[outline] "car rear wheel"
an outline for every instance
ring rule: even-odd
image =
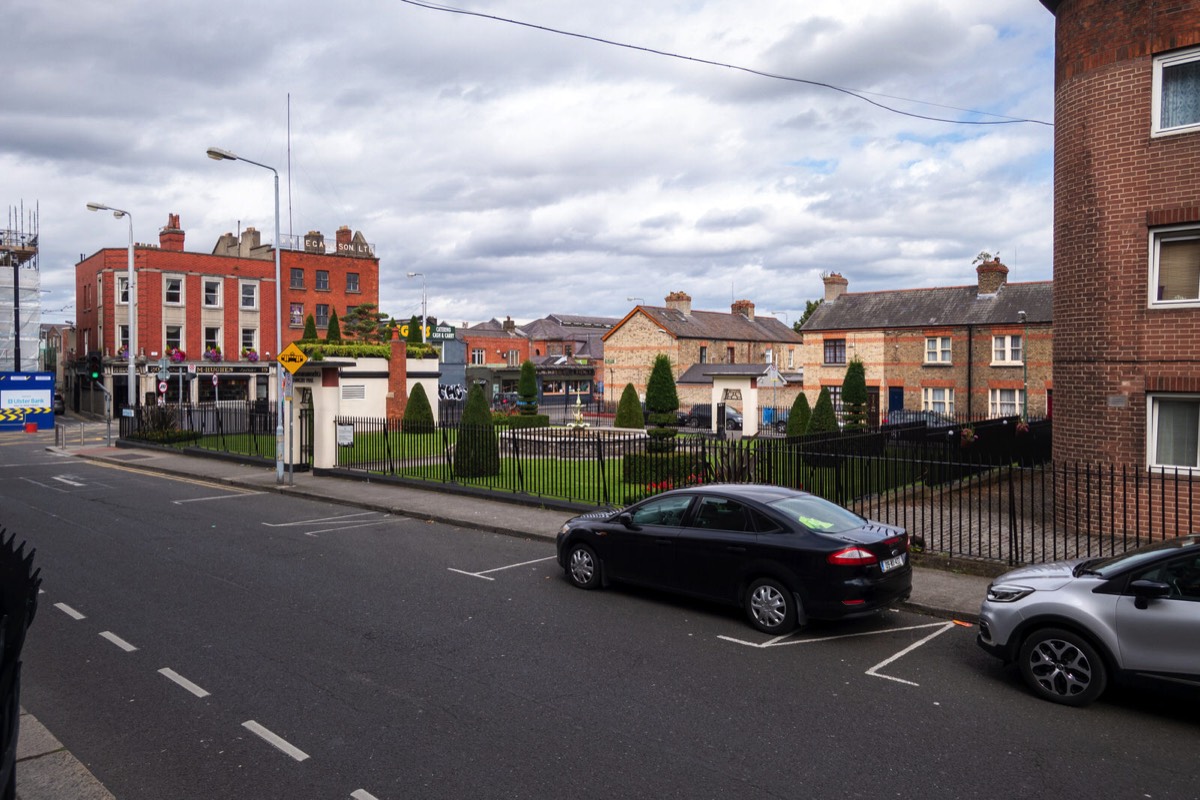
[[[751,584],[746,596],[745,608],[750,624],[757,629],[768,634],[780,635],[789,633],[795,629],[797,622],[797,611],[794,596],[778,581],[768,578],[761,578]]]
[[[600,564],[595,552],[588,546],[584,544],[574,544],[570,550],[567,557],[566,577],[574,585],[583,589],[594,589],[600,585]]]
[[[1107,684],[1106,666],[1097,652],[1083,637],[1066,630],[1048,628],[1036,631],[1028,636],[1022,644],[1019,660],[1022,676],[1037,696],[1050,701],[1076,707],[1087,706],[1102,694]]]

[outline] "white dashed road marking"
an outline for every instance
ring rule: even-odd
[[[375,796],[364,790],[360,789],[351,793],[350,797],[356,800],[379,800]]]
[[[85,616],[64,603],[56,603],[55,607],[75,620],[78,621],[86,618]]]
[[[280,737],[253,720],[248,720],[241,725],[297,761],[307,760],[309,756]]]
[[[487,576],[487,573],[495,572],[550,560],[557,558],[555,555],[543,558],[509,565],[478,572],[470,572],[454,568],[448,568],[448,570],[454,572],[491,581],[496,579]]]
[[[169,668],[163,668],[157,671],[167,678],[199,698],[207,697],[210,693],[205,690],[194,683],[188,680]]]
[[[103,638],[111,642],[126,652],[133,652],[139,649],[110,631],[105,631],[98,634]]]

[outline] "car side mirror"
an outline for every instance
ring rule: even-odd
[[[617,521],[621,523],[625,527],[629,529],[635,529],[636,527],[633,521],[632,515],[628,512],[624,512],[617,516]]]
[[[1163,582],[1142,579],[1134,581],[1130,584],[1130,590],[1135,598],[1135,607],[1139,609],[1146,609],[1149,605],[1149,600],[1165,598],[1170,594],[1170,586]]]

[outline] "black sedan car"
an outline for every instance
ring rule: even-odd
[[[644,585],[743,607],[752,626],[769,634],[786,634],[811,619],[840,619],[878,611],[910,596],[911,582],[907,532],[901,528],[874,522],[809,493],[769,485],[711,485],[672,490],[618,511],[593,512],[568,520],[557,535],[557,557],[569,582],[582,589],[593,589],[613,581]]]

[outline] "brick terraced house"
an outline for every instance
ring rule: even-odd
[[[1034,417],[1050,416],[1052,406],[1051,350],[1054,336],[1052,321],[1053,287],[1051,282],[1007,283],[1008,268],[998,260],[986,260],[977,266],[978,284],[969,286],[857,293],[847,293],[848,280],[838,273],[824,275],[825,297],[803,326],[804,389],[812,405],[824,386],[840,411],[840,394],[848,363],[856,357],[863,362],[868,390],[868,417],[871,424],[879,424],[891,410],[918,409],[971,418],[1023,415]]]
[[[185,234],[177,214],[168,214],[168,224],[160,230],[159,245],[135,244],[135,289],[136,293],[139,397],[154,403],[158,361],[176,350],[182,355],[176,365],[181,370],[191,366],[202,376],[218,375],[219,388],[209,379],[182,384],[186,400],[273,399],[269,366],[275,356],[275,251],[254,228],[221,236],[211,254],[184,251]],[[379,263],[362,234],[343,226],[329,244],[319,232],[311,232],[280,251],[282,330],[283,347],[301,337],[306,316],[312,314],[321,333],[335,310],[340,318],[359,303],[378,305]],[[104,360],[105,381],[118,406],[125,404],[130,335],[127,275],[128,247],[103,248],[75,265],[77,314],[74,349],[80,358],[99,353]],[[180,383],[168,381],[167,401],[178,400]]]

